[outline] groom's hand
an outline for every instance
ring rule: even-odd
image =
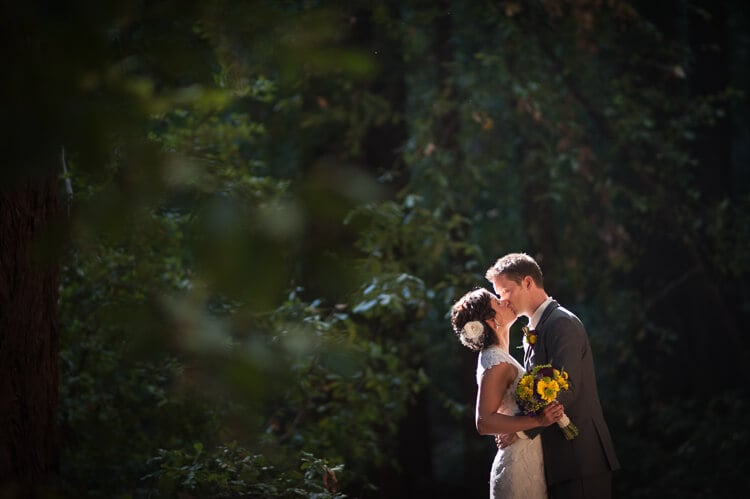
[[[516,433],[506,433],[504,434],[495,435],[495,440],[497,448],[501,449],[505,449],[516,441],[518,437]]]

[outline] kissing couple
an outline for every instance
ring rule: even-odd
[[[592,351],[585,328],[576,315],[560,305],[545,291],[541,268],[532,257],[524,253],[510,253],[497,260],[486,272],[485,277],[492,284],[495,294],[483,288],[472,290],[457,300],[451,309],[451,325],[462,344],[478,353],[476,377],[478,387],[475,414],[476,428],[481,435],[494,435],[498,449],[492,465],[489,480],[490,499],[505,499],[607,499],[612,497],[612,473],[620,467],[599,399]],[[566,372],[565,389],[558,392],[554,401],[534,413],[520,410],[517,389],[525,374],[548,365],[557,372]],[[524,334],[524,366],[509,354],[509,329],[521,314],[529,319]],[[560,429],[571,421],[578,430],[574,438]]]

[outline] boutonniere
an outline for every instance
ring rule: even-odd
[[[535,330],[531,330],[526,326],[522,327],[523,336],[523,340],[524,344],[533,347],[537,340],[537,334]]]

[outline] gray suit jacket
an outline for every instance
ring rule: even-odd
[[[620,468],[608,427],[605,421],[599,399],[592,354],[585,328],[576,316],[553,300],[545,310],[536,328],[537,340],[534,346],[526,349],[523,366],[529,371],[533,366],[549,363],[568,372],[570,390],[560,392],[558,399],[564,406],[566,414],[579,429],[580,434],[572,440],[566,440],[557,424],[525,431],[531,439],[541,434],[546,478],[548,485],[603,472],[612,471]]]

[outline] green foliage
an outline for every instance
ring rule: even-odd
[[[747,457],[735,449],[748,441],[747,431],[735,423],[748,406],[744,398],[733,388],[715,390],[711,397],[693,398],[665,403],[659,406],[643,407],[631,417],[651,420],[654,424],[649,427],[627,425],[630,431],[619,438],[620,451],[627,459],[621,481],[627,484],[628,495],[635,497],[652,497],[655,490],[672,490],[677,494],[687,497],[730,497],[744,482],[744,477],[734,472],[735,467],[744,468],[747,464]],[[709,480],[694,471],[716,466],[716,475]],[[636,455],[639,459],[628,459]],[[699,432],[695,428],[705,428]]]
[[[746,274],[746,264],[733,251],[747,252],[734,237],[745,232],[734,223],[746,217],[742,195],[731,200],[714,194],[712,168],[698,161],[696,143],[706,131],[717,125],[742,94],[730,89],[702,95],[690,94],[689,48],[683,39],[671,41],[628,3],[596,4],[552,2],[535,4],[508,2],[503,6],[467,3],[451,12],[453,60],[437,61],[434,47],[427,42],[436,26],[433,18],[418,18],[408,51],[415,63],[410,70],[410,134],[405,153],[412,177],[402,199],[423,199],[425,211],[438,215],[428,223],[451,240],[444,251],[448,264],[429,271],[420,265],[409,271],[424,280],[426,289],[446,291],[444,307],[473,285],[486,285],[481,277],[494,258],[510,251],[527,251],[541,262],[549,292],[585,319],[595,348],[602,392],[625,467],[640,454],[627,447],[628,435],[641,424],[654,427],[652,418],[643,414],[623,422],[617,415],[632,413],[632,407],[679,407],[686,398],[697,402],[712,389],[705,377],[689,374],[690,384],[678,391],[663,373],[675,371],[696,351],[719,353],[683,315],[687,303],[706,303],[721,316],[719,327],[707,314],[687,314],[699,323],[726,331],[725,340],[740,352],[748,351],[730,317],[745,316],[736,300],[737,276]],[[666,490],[692,467],[681,454],[670,477],[656,484],[650,476],[624,473],[621,489]],[[461,120],[448,130],[459,137],[452,142],[439,134],[453,109]],[[461,390],[435,371],[431,379],[446,390]],[[717,239],[716,226],[734,227],[723,234],[732,251]],[[445,64],[447,78],[435,82],[435,65]],[[719,275],[728,287],[721,291],[712,284]],[[703,442],[696,454],[712,452]],[[391,251],[399,262],[411,258]],[[415,261],[436,263],[422,254]],[[447,403],[460,397],[446,392]],[[448,229],[446,220],[460,220]]]
[[[417,278],[404,274],[393,276],[386,274],[382,274],[374,279],[362,290],[362,300],[353,309],[353,313],[360,314],[366,318],[378,318],[382,320],[391,316],[395,321],[416,319],[420,318],[420,300],[424,293],[424,283]],[[409,304],[414,306],[406,308]]]
[[[304,497],[322,499],[339,499],[347,496],[337,492],[338,486],[337,476],[343,471],[343,466],[329,466],[326,461],[302,451],[298,458],[300,465],[296,468],[289,468],[287,461],[276,464],[261,454],[254,454],[232,442],[207,452],[199,442],[189,450],[160,451],[150,462],[159,469],[143,478],[148,481],[157,482],[158,497],[181,497],[185,494],[200,497],[238,497],[261,498],[272,497],[289,498]]]
[[[383,335],[368,336],[367,329],[357,324],[355,315],[364,314],[365,306],[362,302],[352,308],[352,316],[341,309],[326,310],[316,303],[304,304],[295,293],[288,303],[274,314],[273,320],[279,333],[278,340],[297,346],[298,355],[288,360],[294,381],[281,397],[272,401],[271,434],[276,442],[303,449],[316,449],[335,460],[345,460],[348,469],[360,483],[373,468],[398,465],[389,450],[393,445],[388,443],[397,434],[399,420],[404,417],[410,401],[425,386],[426,380],[423,372],[411,370],[397,342]],[[394,313],[390,306],[378,319]],[[298,346],[301,341],[309,342],[304,349]]]
[[[64,340],[60,355],[61,384],[59,414],[64,437],[63,478],[69,493],[106,495],[119,490],[128,490],[147,469],[145,463],[153,454],[155,447],[172,447],[186,445],[192,438],[215,431],[219,411],[211,409],[196,391],[177,387],[185,373],[185,363],[165,351],[171,326],[158,305],[162,293],[178,293],[190,288],[191,278],[181,248],[181,228],[172,217],[153,218],[151,225],[118,244],[89,241],[66,254],[63,264],[60,309],[60,318],[64,328]]]
[[[194,31],[167,34],[195,39],[206,50],[197,55],[219,71],[209,81],[185,74],[174,94],[155,93],[147,80],[138,80],[134,109],[144,111],[132,130],[148,129],[148,160],[132,155],[142,141],[119,142],[105,172],[92,170],[76,142],[69,162],[77,210],[72,224],[72,247],[64,259],[61,318],[65,332],[62,353],[60,416],[65,429],[64,490],[72,496],[129,494],[138,496],[192,494],[215,497],[249,494],[259,497],[336,497],[338,467],[328,467],[318,455],[331,456],[354,471],[342,483],[364,490],[374,489],[366,473],[379,468],[396,466],[389,449],[408,402],[425,383],[424,375],[409,368],[390,339],[374,340],[343,311],[315,312],[320,305],[303,303],[294,290],[286,302],[284,296],[295,279],[306,281],[316,293],[328,292],[326,271],[336,274],[334,296],[346,288],[347,254],[338,249],[347,233],[341,221],[356,201],[371,201],[378,191],[365,173],[336,161],[309,165],[309,151],[345,125],[351,132],[348,149],[356,153],[363,131],[389,111],[382,98],[366,99],[350,114],[321,103],[319,111],[303,109],[329,64],[313,47],[333,40],[332,17],[317,10],[288,22],[260,9],[296,36],[311,35],[304,47],[288,53],[321,63],[302,79],[296,69],[259,57],[254,65],[238,64],[235,42],[248,42],[210,15],[192,18]],[[140,39],[129,47],[146,60],[155,55],[151,19],[133,28]],[[352,87],[339,64],[333,88]],[[355,76],[365,67],[344,49],[336,53],[352,62]],[[162,85],[161,72],[144,72]],[[243,10],[229,1],[219,7]],[[186,11],[182,28],[192,26]],[[385,407],[393,418],[383,419]]]
[[[80,2],[55,8],[17,2],[7,6],[10,44],[0,49],[14,69],[3,82],[9,147],[3,185],[58,167],[63,146],[74,196],[61,262],[60,419],[64,443],[62,482],[71,496],[330,497],[386,495],[388,477],[398,477],[404,497],[419,495],[404,484],[430,483],[430,491],[485,489],[462,476],[486,465],[484,441],[470,435],[474,359],[461,349],[450,331],[446,314],[455,298],[484,282],[484,271],[495,258],[510,251],[527,251],[541,261],[549,292],[585,320],[596,356],[601,394],[625,469],[617,486],[622,496],[643,497],[675,491],[699,497],[699,477],[688,475],[719,447],[723,456],[740,455],[748,439],[740,423],[745,406],[732,377],[719,392],[705,370],[685,368],[717,347],[704,328],[719,331],[738,359],[748,349],[738,327],[746,317],[748,197],[726,174],[719,180],[699,152],[711,127],[720,126],[743,95],[729,88],[701,94],[691,88],[695,59],[685,38],[669,39],[629,2],[451,2],[450,16],[435,3],[221,2]],[[403,459],[403,441],[432,432],[418,443],[434,461],[434,475]],[[727,470],[721,486],[737,479]],[[685,374],[678,383],[664,372]]]

